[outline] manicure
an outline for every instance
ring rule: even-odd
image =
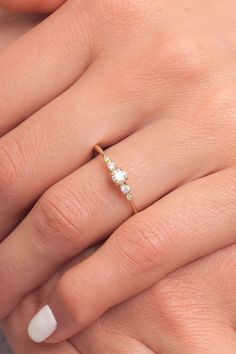
[[[48,305],[46,305],[36,314],[30,322],[28,328],[28,333],[31,340],[37,343],[39,343],[43,342],[53,334],[57,327],[57,322],[54,316],[52,311]]]

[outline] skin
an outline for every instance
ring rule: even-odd
[[[11,11],[30,12],[34,12],[32,13],[39,12],[50,12],[54,10],[58,7],[63,3],[66,1],[64,0],[39,0],[41,1],[35,0],[5,0],[0,0],[0,7]]]
[[[154,353],[167,354],[216,354],[220,353],[229,354],[234,354],[236,349],[235,321],[236,317],[236,288],[235,284],[236,246],[231,246],[212,255],[204,258],[173,273],[148,290],[115,308],[110,310],[89,327],[68,340],[57,344],[37,344],[30,341],[27,335],[27,326],[29,320],[40,304],[44,304],[64,270],[57,274],[40,289],[25,297],[25,298],[3,323],[3,327],[15,354],[86,354],[102,354],[106,353],[123,354],[150,354]]]
[[[209,2],[209,13],[216,15],[209,18],[205,12],[205,1],[177,2],[168,7],[166,2],[109,2],[97,3],[69,1],[38,27],[21,38],[1,54],[0,61],[2,112],[0,150],[1,172],[1,218],[3,238],[16,226],[30,206],[43,194],[32,210],[23,221],[0,245],[0,278],[5,287],[0,295],[1,317],[7,316],[26,294],[41,285],[52,276],[63,263],[94,243],[103,240],[105,235],[111,235],[107,242],[92,255],[66,272],[59,280],[56,287],[45,301],[50,305],[58,321],[58,327],[50,342],[58,342],[70,337],[89,325],[111,307],[148,288],[176,268],[235,242],[235,155],[236,149],[234,109],[235,103],[234,71],[235,61],[235,44],[232,39],[235,28],[234,4]],[[139,214],[131,218],[131,209],[109,182],[100,158],[92,159],[92,147],[98,142],[109,149],[109,155],[128,171]],[[69,70],[62,70],[62,62]],[[13,82],[15,95],[12,102]]]

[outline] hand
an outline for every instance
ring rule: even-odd
[[[107,242],[92,256],[65,274],[47,302],[53,313],[51,320],[57,329],[50,341],[57,342],[69,337],[89,324],[111,307],[149,287],[168,273],[191,261],[235,242],[235,153],[236,149],[234,109],[235,105],[234,71],[235,59],[235,44],[231,35],[235,30],[234,11],[235,3],[215,5],[214,0],[208,3],[209,13],[216,15],[208,18],[203,0],[168,5],[163,1],[162,6],[155,1],[135,2],[112,1],[94,2],[79,2],[71,0],[36,28],[25,35],[3,53],[0,58],[2,135],[7,132],[0,140],[1,229],[3,237],[18,223],[36,200],[43,194],[30,213],[0,246],[0,277],[3,289],[0,295],[2,317],[6,316],[25,294],[44,283],[63,263],[92,244],[101,241],[116,229]],[[130,206],[109,181],[100,157],[92,160],[92,147],[100,142],[111,157],[127,169],[139,214],[131,218]],[[47,334],[51,336],[54,325]]]
[[[1,51],[8,46],[21,35],[26,32],[32,27],[36,25],[43,17],[31,14],[15,14],[1,10],[0,11],[0,49]],[[17,336],[14,341],[18,340],[17,352],[21,351],[25,354],[27,353],[32,354],[32,353],[36,354],[35,350],[30,351],[30,341],[18,331]],[[49,349],[53,350],[53,354],[62,354],[79,353],[74,347],[72,352],[70,343],[66,342],[65,344],[57,345]],[[4,343],[2,349],[2,343],[0,338],[0,352],[3,353],[4,349],[6,350]],[[39,348],[36,353],[39,354]],[[43,353],[45,354],[45,349],[43,349]],[[13,330],[11,327],[11,334]],[[52,351],[49,352],[52,354]]]
[[[58,344],[37,344],[29,341],[27,334],[27,325],[30,318],[40,305],[45,303],[60,275],[58,274],[44,286],[25,298],[4,323],[4,328],[15,354],[43,354],[47,353],[54,354],[94,354],[112,353],[117,354],[149,354],[153,353],[168,354],[217,354],[221,353],[232,354],[236,353],[236,336],[235,331],[236,305],[235,301],[236,295],[235,277],[236,261],[236,246],[234,245],[202,259],[171,274],[150,289],[109,311],[88,328],[69,340]]]

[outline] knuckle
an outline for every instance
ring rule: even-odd
[[[135,270],[147,271],[154,268],[163,267],[165,260],[167,257],[171,244],[170,239],[171,241],[170,231],[167,227],[157,223],[156,221],[152,222],[150,220],[146,221],[145,218],[139,221],[139,223],[129,224],[129,227],[125,226],[116,239],[117,248],[121,254],[122,262],[127,261],[133,266]]]
[[[157,39],[154,31],[150,40],[145,47],[141,46],[135,49],[136,53],[135,57],[131,56],[116,60],[116,65],[108,66],[103,81],[106,93],[106,98],[110,101],[127,100],[127,98],[137,105],[142,112],[149,112],[157,109],[157,99],[159,99],[159,86],[162,81],[167,85],[171,83],[171,87],[175,84],[191,85],[193,82],[203,80],[209,76],[211,72],[210,64],[210,51],[206,44],[205,48],[198,40],[186,35],[176,35],[170,34],[157,46],[157,50],[153,44]],[[140,98],[142,98],[142,107],[140,104]],[[121,80],[125,76],[127,80]],[[153,60],[146,60],[151,57]]]
[[[160,47],[159,60],[159,65],[163,73],[167,73],[172,80],[174,78],[172,77],[181,78],[186,81],[186,79],[191,80],[195,80],[201,78],[209,73],[209,51],[208,47],[203,47],[202,43],[195,38],[195,39],[185,34],[181,35],[179,34],[177,35],[170,35],[167,41],[164,41]]]
[[[13,201],[23,192],[22,188],[21,183],[23,176],[21,171],[25,171],[25,165],[26,165],[24,152],[19,142],[13,135],[9,135],[6,139],[2,139],[0,146],[0,185],[1,195],[6,198],[8,202]]]
[[[68,189],[64,190],[57,190],[53,188],[46,193],[45,193],[37,203],[34,215],[34,224],[37,230],[37,233],[42,241],[42,243],[54,248],[57,247],[61,252],[65,252],[71,254],[71,252],[75,252],[75,247],[78,247],[84,233],[83,225],[84,216],[80,203],[74,194],[70,193]]]
[[[210,117],[209,118],[210,123],[215,122],[219,128],[220,132],[222,129],[235,133],[236,127],[236,109],[235,98],[236,100],[235,88],[229,84],[222,87],[218,87],[212,97],[209,104]]]
[[[188,279],[185,279],[184,275],[179,276],[178,272],[177,274],[171,275],[161,280],[156,287],[155,292],[156,305],[158,308],[162,321],[172,333],[184,333],[188,329],[190,324],[193,326],[194,325],[201,321],[200,320],[201,315],[195,315],[195,321],[193,324],[193,315],[198,312],[199,306],[198,302],[194,300],[195,292],[193,292],[193,286],[188,283]]]
[[[223,88],[220,84],[215,88],[213,93],[209,96],[208,101],[204,108],[202,108],[200,112],[197,112],[197,116],[192,117],[192,121],[195,131],[200,132],[201,137],[203,137],[205,142],[209,142],[214,147],[214,151],[218,156],[220,161],[224,161],[224,164],[228,164],[235,161],[236,141],[236,119],[235,88],[230,86],[232,84],[226,84]]]

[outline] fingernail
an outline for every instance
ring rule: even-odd
[[[46,305],[36,314],[30,322],[28,328],[28,333],[31,340],[37,343],[40,343],[44,341],[52,335],[56,329],[57,325],[57,322],[53,314],[53,313],[48,305]]]

